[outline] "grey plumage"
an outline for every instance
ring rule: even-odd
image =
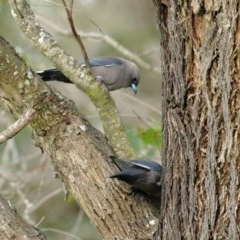
[[[114,157],[110,157],[119,169],[121,171],[117,173],[110,176],[108,177],[111,178],[116,178],[121,181],[123,181],[127,183],[133,188],[154,197],[160,197],[160,192],[162,172],[162,166],[159,164],[153,161],[147,160],[121,160]]]
[[[97,57],[89,60],[91,69],[95,77],[102,79],[103,83],[105,84],[109,91],[118,90],[116,89],[131,87],[135,94],[137,93],[137,88],[140,78],[139,73],[139,69],[136,64],[132,62],[122,58],[110,57]],[[73,83],[69,79],[62,74],[59,70],[55,69],[50,69],[43,71],[38,71],[37,74],[41,76],[44,81],[51,81],[55,80],[67,83]],[[86,65],[82,60],[78,63],[82,66]]]

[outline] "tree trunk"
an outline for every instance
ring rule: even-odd
[[[163,78],[162,90],[163,122],[164,141],[163,148],[163,164],[165,172],[162,195],[160,224],[157,239],[239,239],[240,205],[239,178],[240,174],[240,158],[239,154],[240,140],[240,83],[239,79],[240,71],[240,49],[239,2],[234,0],[216,1],[161,1],[155,0],[158,10]]]
[[[35,73],[31,71],[4,39],[0,35],[0,106],[9,111],[13,117],[18,118],[27,110],[32,109],[36,110],[36,115],[30,126],[32,130],[33,142],[51,157],[53,166],[56,172],[58,177],[72,194],[74,198],[91,220],[98,228],[105,240],[114,239],[118,240],[125,239],[152,239],[152,235],[157,229],[159,214],[158,210],[151,200],[139,194],[133,194],[129,187],[122,183],[110,180],[108,177],[116,171],[109,156],[114,154],[108,141],[104,135],[90,124],[83,115],[81,115],[71,101],[67,100],[57,92],[53,92]],[[18,228],[9,223],[7,230],[5,225],[0,225],[0,239],[12,239],[11,232],[18,232],[22,237],[24,231],[25,225],[21,224]],[[3,216],[5,210],[3,206],[0,206],[0,216]],[[11,218],[3,221],[13,222]],[[5,234],[9,233],[9,238]]]

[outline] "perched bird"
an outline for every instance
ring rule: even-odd
[[[130,185],[133,188],[140,191],[145,193],[148,195],[156,197],[160,197],[160,191],[162,171],[162,166],[157,163],[153,161],[147,160],[121,160],[112,156],[110,157],[116,165],[121,171],[113,175],[109,176],[109,178],[116,178],[121,181],[123,181]]]
[[[97,79],[101,79],[106,86],[109,91],[118,90],[116,89],[131,87],[135,94],[137,93],[137,88],[139,81],[140,76],[139,75],[139,69],[136,64],[132,62],[122,58],[110,57],[97,57],[89,60],[91,69],[93,73]],[[69,79],[62,74],[59,70],[55,69],[50,69],[48,70],[35,72],[45,81],[52,81],[54,80],[67,83],[73,83]],[[80,60],[79,65],[86,66],[85,62],[81,61]]]

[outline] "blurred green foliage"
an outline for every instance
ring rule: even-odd
[[[162,132],[160,127],[156,127],[156,128],[151,127],[147,128],[139,127],[136,128],[132,126],[127,129],[127,134],[131,144],[135,151],[139,159],[140,158],[154,158],[159,159],[160,148],[162,143]]]
[[[161,145],[162,141],[161,129],[159,128],[147,128],[149,129],[138,128],[138,134],[139,138],[141,138],[144,143],[148,145],[152,145],[158,148],[159,149]]]

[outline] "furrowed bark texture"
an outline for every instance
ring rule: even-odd
[[[240,50],[239,1],[230,0],[222,1],[203,1],[199,0],[191,1],[184,0],[180,1],[156,1],[159,21],[161,57],[162,61],[163,81],[162,89],[163,97],[163,130],[164,134],[163,163],[165,170],[165,179],[163,184],[161,214],[158,239],[239,239],[240,205],[240,188],[239,184],[240,168],[240,68]]]
[[[32,226],[31,226],[26,222],[18,215],[16,210],[12,204],[8,203],[0,194],[0,227],[0,237],[5,240],[10,239],[15,240],[13,239],[22,240],[46,240],[45,236],[37,229]]]
[[[51,156],[52,163],[59,177],[73,195],[75,199],[93,222],[98,228],[102,234],[104,239],[152,239],[152,235],[156,231],[158,223],[158,214],[152,203],[141,195],[135,194],[125,185],[107,178],[111,174],[116,171],[109,159],[113,152],[107,140],[103,134],[92,127],[86,119],[78,112],[73,104],[60,95],[51,91],[22,61],[4,39],[0,37],[0,104],[12,114],[16,119],[28,109],[34,109],[36,116],[31,125],[34,141],[40,148]],[[4,239],[1,235],[1,224],[0,227],[0,239]]]

